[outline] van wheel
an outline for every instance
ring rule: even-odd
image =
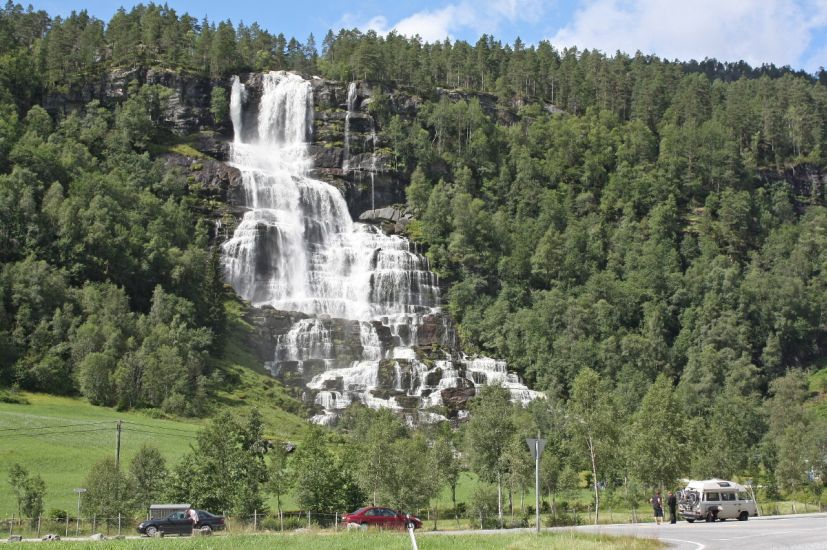
[[[721,522],[725,522],[727,518],[719,518],[720,523]]]
[[[739,514],[738,519],[740,521],[747,521],[749,516],[748,512],[744,511],[743,511]]]
[[[694,523],[695,520],[693,519],[687,519],[685,520],[689,523]]]

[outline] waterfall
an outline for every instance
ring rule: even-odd
[[[245,87],[240,81],[239,76],[233,76],[232,81],[230,104],[230,116],[234,129],[236,142],[240,141],[240,137],[242,133],[242,114],[243,104],[246,99],[246,91]]]
[[[385,235],[375,227],[352,222],[344,198],[335,187],[306,176],[310,167],[306,151],[306,142],[312,118],[312,97],[310,84],[296,75],[274,72],[264,75],[257,136],[251,141],[245,141],[248,130],[241,134],[237,129],[230,160],[241,172],[248,210],[231,239],[223,245],[227,279],[241,296],[257,306],[270,305],[277,309],[340,318],[368,321],[401,313],[420,314],[432,311],[438,306],[439,296],[436,278],[423,257],[411,251],[410,243],[402,237]],[[234,98],[242,92],[234,87]]]
[[[344,141],[343,166],[342,168],[345,175],[349,172],[350,150],[350,119],[355,107],[356,93],[356,82],[351,82],[348,86],[346,105]]]
[[[508,385],[516,399],[524,400],[528,394],[516,394],[525,389],[502,362],[469,361],[456,367],[448,355],[434,367],[420,362],[414,349],[424,319],[439,312],[439,289],[436,275],[430,271],[427,260],[404,237],[383,234],[376,226],[352,222],[344,197],[337,188],[308,176],[311,167],[306,145],[312,131],[313,109],[311,84],[297,75],[284,72],[271,72],[261,76],[261,95],[256,106],[238,77],[232,78],[231,115],[235,133],[229,160],[241,172],[246,210],[232,237],[222,245],[225,277],[239,295],[256,306],[306,314],[277,339],[271,371],[278,374],[285,365],[303,376],[314,402],[325,411],[312,419],[318,423],[334,422],[337,412],[357,400],[370,407],[410,408],[410,398],[400,405],[401,396],[420,397],[424,406],[441,406],[440,390],[496,381]],[[356,96],[354,83],[348,88],[348,114],[353,109]],[[346,121],[345,155],[348,159],[349,133]],[[371,136],[375,150],[375,128]],[[422,411],[430,419],[435,413]],[[376,331],[381,327],[384,340]]]
[[[371,193],[371,210],[375,212],[375,184],[376,162],[376,141],[377,139],[375,127],[375,123],[371,116],[371,134],[370,138],[372,146],[370,169]]]

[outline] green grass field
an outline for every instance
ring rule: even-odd
[[[124,420],[121,438],[121,460],[126,464],[143,444],[151,444],[158,447],[170,463],[189,449],[200,424],[180,421],[154,419],[140,413],[120,412],[106,408],[93,406],[82,400],[35,394],[22,394],[30,404],[0,403],[0,487],[0,516],[7,517],[16,511],[16,503],[7,483],[7,474],[12,464],[17,462],[43,478],[47,487],[46,508],[74,509],[77,503],[73,488],[81,487],[90,465],[104,457],[115,455],[116,433],[116,421]]]
[[[76,497],[72,490],[81,486],[91,465],[102,458],[115,455],[116,421],[124,421],[121,442],[121,461],[126,465],[143,444],[157,446],[167,460],[168,467],[173,466],[194,442],[195,434],[209,419],[168,418],[159,411],[120,412],[110,408],[90,405],[85,399],[26,393],[16,394],[5,392],[0,395],[0,518],[10,517],[18,508],[7,482],[9,467],[18,462],[34,474],[39,474],[46,483],[45,509],[76,510]],[[254,407],[262,413],[265,426],[265,435],[270,438],[300,441],[307,425],[306,420],[284,409],[295,410],[297,405],[281,384],[265,373],[258,359],[247,350],[243,344],[253,329],[243,321],[243,305],[229,299],[226,304],[229,333],[222,357],[211,358],[212,367],[220,372],[228,382],[216,388],[208,408],[210,415],[227,409],[242,416]],[[14,398],[18,398],[23,403],[10,403]]]
[[[138,549],[211,550],[234,549],[268,549],[274,547],[299,550],[361,550],[365,549],[406,550],[411,549],[411,542],[407,533],[342,532],[338,533],[312,533],[227,536],[155,539],[96,542],[66,542],[50,543],[48,548],[63,549],[106,548],[127,550]],[[502,532],[490,535],[417,535],[417,543],[422,550],[460,550],[513,549],[586,550],[597,549],[620,550],[646,550],[662,548],[662,544],[656,541],[628,537],[620,538],[567,532],[534,534]],[[26,548],[36,548],[40,543],[29,543],[15,546]]]

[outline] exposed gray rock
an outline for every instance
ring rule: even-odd
[[[371,210],[367,210],[359,216],[359,220],[368,223],[379,223],[383,221],[398,222],[403,219],[411,219],[410,214],[395,207],[385,207]]]
[[[235,208],[242,208],[244,201],[242,179],[240,171],[236,168],[225,163],[208,158],[195,158],[177,154],[166,154],[161,157],[168,166],[180,169],[190,180],[190,191],[202,198],[219,201]]]
[[[227,137],[212,131],[204,131],[195,135],[191,142],[192,146],[197,150],[219,161],[227,161],[229,157],[230,147],[230,143]]]
[[[343,150],[338,147],[329,147],[321,145],[312,144],[308,146],[308,153],[313,165],[316,169],[339,169],[342,164],[342,160]]]

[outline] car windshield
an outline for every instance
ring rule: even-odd
[[[195,510],[199,517],[214,517],[214,515],[206,511],[202,510]]]
[[[362,507],[351,513],[352,514],[354,515],[359,514],[363,512],[369,508],[365,507]]]

